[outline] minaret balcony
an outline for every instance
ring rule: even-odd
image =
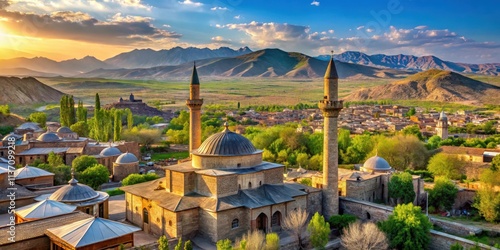
[[[319,102],[318,106],[320,110],[339,110],[343,109],[343,100],[331,101],[333,100],[323,100]]]
[[[203,99],[189,99],[187,100],[186,101],[186,105],[190,107],[202,106],[203,102]]]

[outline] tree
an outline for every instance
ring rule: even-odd
[[[193,248],[192,244],[190,240],[189,240],[185,242],[184,245],[184,250],[193,250]]]
[[[329,223],[325,221],[324,217],[322,216],[317,212],[316,212],[313,216],[311,220],[308,225],[307,230],[310,234],[310,239],[312,246],[316,248],[317,249],[324,249],[329,239],[330,227]]]
[[[365,135],[358,135],[353,138],[350,145],[345,152],[340,152],[342,155],[342,160],[344,164],[357,164],[362,162],[373,149],[375,144],[370,135],[363,134]]]
[[[415,198],[415,193],[413,188],[413,184],[412,175],[406,172],[398,173],[391,176],[388,186],[389,197],[394,199],[395,203],[398,204],[404,203],[404,204],[413,202]]]
[[[66,165],[60,165],[55,167],[54,172],[55,175],[54,178],[55,185],[60,185],[67,184],[68,182],[71,178],[71,167]]]
[[[410,109],[406,114],[407,117],[410,117],[416,114],[416,110],[415,107],[411,107]]]
[[[89,133],[89,127],[87,123],[83,121],[79,121],[74,124],[70,126],[70,129],[74,132],[78,134],[79,136],[83,137],[87,137]]]
[[[381,230],[386,233],[386,235],[390,243],[388,247],[406,250],[421,249],[427,249],[427,246],[430,241],[430,236],[429,234],[432,224],[426,216],[421,212],[421,208],[410,203],[406,204],[401,204],[395,207],[393,212],[386,221],[381,221],[380,226]]]
[[[126,108],[128,109],[125,109],[125,110],[127,117],[127,129],[131,129],[132,128],[134,124],[134,120],[133,115],[130,109]]]
[[[163,235],[157,240],[159,241],[157,241],[159,245],[158,246],[158,250],[170,250],[169,247],[168,240],[166,236],[164,235]]]
[[[96,164],[86,169],[82,172],[79,175],[79,181],[86,184],[94,189],[98,189],[101,184],[109,182],[109,178],[110,174],[106,166],[100,164]]]
[[[98,93],[96,93],[95,98],[95,106],[94,110],[97,111],[95,110],[100,110],[101,108],[100,102],[100,98]]]
[[[439,209],[443,209],[450,210],[454,202],[458,192],[458,190],[454,183],[450,180],[444,177],[440,177],[435,179],[435,183],[434,188],[430,190],[429,195],[429,204]]]
[[[283,229],[289,231],[292,235],[296,236],[299,244],[299,248],[303,249],[302,239],[302,235],[304,231],[307,219],[308,216],[306,211],[301,208],[299,208],[296,210],[291,211],[288,215],[283,221]]]
[[[160,141],[162,132],[160,130],[154,129],[148,129],[144,128],[142,129],[135,127],[133,129],[125,130],[121,138],[127,141],[135,141],[149,149],[150,145]]]
[[[82,155],[75,158],[72,163],[72,168],[77,172],[82,172],[89,167],[90,167],[99,163],[98,162],[94,157],[86,155]]]
[[[114,131],[113,137],[113,141],[119,141],[121,138],[122,123],[122,119],[121,112],[118,110],[117,109],[114,113],[114,127],[113,131]]]
[[[47,162],[48,164],[55,168],[56,167],[64,164],[63,160],[61,156],[56,154],[52,151],[48,154]]]
[[[428,169],[435,176],[442,176],[451,179],[457,180],[461,178],[465,168],[466,162],[456,156],[442,153],[438,153],[429,160]]]
[[[490,169],[493,171],[496,171],[500,169],[500,154],[499,154],[495,156],[492,160]]]
[[[421,142],[422,140],[423,142],[424,138],[422,134],[418,125],[413,125],[409,126],[405,126],[407,127],[403,128],[402,133],[405,135],[413,135],[417,137]]]
[[[175,245],[174,250],[182,250],[182,237],[181,237],[178,242],[176,246]]]
[[[482,184],[476,195],[476,200],[472,206],[478,209],[480,215],[484,217],[488,222],[500,221],[500,192],[495,192],[494,187],[500,185],[500,175],[499,170],[494,171],[491,168],[483,170],[480,176],[480,180]]]
[[[309,164],[309,158],[307,154],[305,153],[298,153],[296,159],[298,165],[307,169],[307,168]]]
[[[73,96],[64,95],[61,97],[60,104],[60,121],[63,126],[65,126],[69,127],[75,123],[75,115],[74,100]]]
[[[86,123],[87,121],[87,115],[88,111],[85,107],[84,109],[83,102],[79,100],[76,113],[77,119],[78,122],[82,122]]]
[[[438,148],[440,143],[441,143],[441,137],[435,135],[431,137],[428,140],[426,145],[429,150],[437,149]]]
[[[274,162],[276,158],[276,157],[270,150],[266,149],[264,149],[262,155],[263,160],[265,161]]]
[[[46,126],[47,116],[44,112],[37,112],[30,114],[28,118],[29,121],[37,123],[42,127],[44,127]]]
[[[221,240],[217,241],[216,246],[217,250],[231,250],[233,249],[231,240],[227,239],[223,240]]]
[[[266,245],[265,249],[268,250],[279,250],[280,246],[280,241],[279,237],[277,233],[270,233],[266,234]]]
[[[379,156],[387,160],[391,167],[401,171],[408,169],[416,170],[423,169],[427,166],[428,153],[424,143],[419,140],[414,136],[410,135],[397,135],[390,138],[380,137],[378,143],[377,148],[378,156]],[[376,154],[376,152],[371,152],[372,156]]]
[[[373,223],[371,222],[364,223],[356,222],[349,225],[349,227],[343,229],[343,233],[341,237],[341,243],[346,249],[351,250],[360,250],[383,249],[388,249],[388,243],[386,235]]]
[[[310,158],[309,161],[309,169],[314,170],[322,170],[323,166],[323,157],[320,153],[319,155],[315,155]]]
[[[247,250],[260,250],[265,249],[266,245],[265,238],[266,238],[263,232],[258,230],[253,230],[248,232],[244,235],[240,241],[241,244],[241,242],[245,242],[243,245],[242,249]]]

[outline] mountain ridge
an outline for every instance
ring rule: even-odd
[[[61,97],[65,94],[62,92],[44,84],[32,77],[21,78],[15,77],[0,77],[0,86],[2,86],[2,91],[0,91],[0,104],[21,104],[46,103],[59,102]]]

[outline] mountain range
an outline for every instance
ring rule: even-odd
[[[344,98],[344,100],[352,101],[359,100],[382,100],[386,99],[395,100],[406,100],[413,99],[444,102],[465,102],[469,104],[498,104],[498,96],[500,96],[500,87],[469,78],[454,72],[433,69],[426,71],[417,73],[406,78],[392,83],[373,87],[359,90]]]
[[[328,62],[316,59],[300,53],[291,52],[287,52],[277,49],[265,49],[262,50],[234,57],[207,59],[196,61],[197,70],[199,76],[224,77],[273,77],[296,78],[317,78],[323,76]],[[162,80],[176,78],[185,78],[191,75],[193,66],[192,62],[187,63],[175,66],[162,66],[149,68],[129,69],[99,69],[78,75],[78,77],[128,79],[151,79]],[[407,74],[406,72],[392,69],[384,69],[348,63],[339,62],[335,63],[341,78],[393,77]]]
[[[167,50],[137,49],[119,54],[103,61],[91,56],[87,56],[83,58],[60,61],[55,61],[44,57],[0,59],[0,75],[21,76],[42,76],[47,77],[59,75],[69,77],[90,77],[97,76],[109,78],[131,78],[164,79],[189,76],[190,66],[193,61],[204,68],[199,71],[206,76],[234,77],[238,76],[308,78],[321,77],[324,69],[320,69],[330,57],[325,55],[313,58],[303,54],[293,52],[289,53],[276,49],[268,49],[252,52],[247,46],[236,50],[226,47],[221,47],[217,49],[199,48],[186,48],[177,47]],[[340,63],[346,63],[341,66],[346,72],[340,73],[346,77],[391,77],[411,72],[424,71],[430,69],[440,69],[463,73],[471,73],[491,75],[500,75],[500,63],[476,64],[456,63],[442,60],[434,56],[426,56],[418,57],[410,55],[368,55],[360,52],[351,51],[333,56]]]
[[[334,59],[344,62],[352,63],[369,66],[395,69],[413,71],[423,71],[431,69],[435,69],[446,70],[463,73],[469,73],[491,75],[500,75],[500,63],[471,64],[463,63],[458,63],[441,60],[440,58],[433,56],[423,56],[419,57],[411,55],[405,55],[401,54],[397,55],[386,55],[382,54],[368,55],[361,52],[353,51],[348,51],[340,54],[334,55]],[[322,60],[329,60],[331,56],[329,55],[321,55],[315,58]]]

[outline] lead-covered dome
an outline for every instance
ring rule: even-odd
[[[197,150],[194,150],[193,154],[198,155],[230,156],[249,155],[254,153],[259,152],[248,139],[241,135],[230,131],[226,123],[226,128],[221,132],[213,135],[206,139],[200,146]]]
[[[52,132],[48,132],[41,134],[37,139],[38,141],[45,142],[54,142],[62,140],[54,133]]]
[[[65,126],[61,127],[57,130],[57,133],[73,133],[73,131],[69,128]]]
[[[124,164],[135,163],[139,161],[137,157],[134,154],[130,153],[127,152],[122,154],[116,159],[115,163],[120,164]]]
[[[99,193],[94,190],[90,187],[86,185],[78,183],[78,181],[73,177],[68,183],[70,184],[60,188],[49,197],[49,200],[53,200],[63,202],[73,203],[87,201],[100,197]]]
[[[375,171],[380,172],[391,171],[392,169],[388,162],[383,158],[376,155],[370,158],[364,163],[362,168],[363,168],[364,171]]]
[[[104,149],[100,152],[100,155],[105,156],[114,156],[122,154],[122,153],[118,148],[114,147],[108,147]]]

